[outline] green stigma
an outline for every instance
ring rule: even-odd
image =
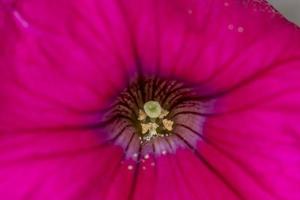
[[[151,118],[156,118],[160,116],[162,112],[162,109],[159,103],[160,102],[154,101],[149,101],[144,104],[144,110],[147,116]]]

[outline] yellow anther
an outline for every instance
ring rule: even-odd
[[[157,134],[156,129],[160,126],[155,123],[149,123],[145,124],[143,123],[141,124],[142,130],[142,134],[145,134],[149,131],[150,134],[155,134],[155,135]]]
[[[162,122],[164,126],[164,128],[168,130],[168,131],[172,131],[173,130],[173,126],[174,122],[170,120],[166,119],[163,119]]]
[[[141,121],[145,120],[147,116],[145,112],[143,110],[139,110],[139,113],[138,120]]]
[[[162,111],[159,117],[161,119],[165,118],[169,113],[167,110],[162,109]]]
[[[142,129],[142,134],[145,134],[150,130],[151,126],[150,124],[146,124],[142,123],[141,125]]]
[[[159,125],[155,123],[149,123],[150,125],[150,130],[149,131],[151,135],[157,135],[156,129],[160,126]]]

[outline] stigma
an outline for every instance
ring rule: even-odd
[[[139,112],[138,120],[140,123],[140,127],[141,131],[140,136],[141,143],[143,143],[148,142],[157,137],[163,137],[168,136],[172,133],[174,122],[171,120],[167,118],[169,111],[163,109],[158,101],[149,101],[144,104],[143,109],[140,109]]]

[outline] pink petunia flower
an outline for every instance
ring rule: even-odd
[[[0,0],[0,199],[7,200],[119,200],[127,199],[146,200],[219,199],[300,200],[300,102],[300,29],[285,19],[264,0]]]

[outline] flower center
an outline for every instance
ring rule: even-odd
[[[127,158],[133,155],[147,155],[151,154],[158,155],[164,155],[167,153],[175,153],[178,148],[188,148],[196,145],[198,141],[202,139],[202,132],[204,123],[206,119],[205,113],[209,112],[212,107],[212,103],[201,98],[197,89],[180,81],[153,77],[137,79],[130,83],[115,99],[103,115],[101,121],[105,138],[110,142],[123,148]]]
[[[173,125],[174,123],[173,121],[168,119],[167,116],[169,113],[167,110],[163,109],[157,101],[148,101],[143,106],[144,110],[139,110],[139,114],[138,119],[140,121],[141,129],[141,136],[139,137],[142,143],[145,141],[149,141],[155,137],[164,137],[169,135],[173,129]]]

